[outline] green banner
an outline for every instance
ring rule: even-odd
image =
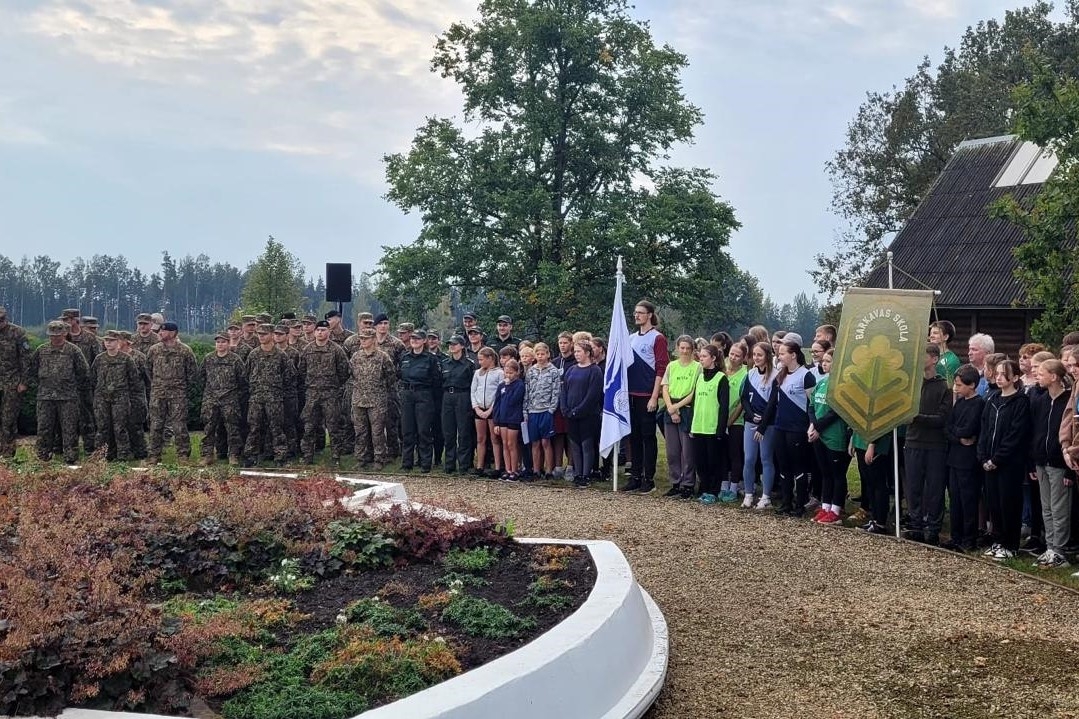
[[[827,396],[828,404],[863,438],[873,441],[898,426],[909,422],[918,411],[923,376],[924,356],[933,297],[932,291],[852,288],[844,295],[841,319]]]

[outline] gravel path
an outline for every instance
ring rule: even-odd
[[[663,609],[671,632],[671,659],[667,685],[647,719],[751,717],[904,718],[1079,717],[1079,597],[989,566],[903,542],[727,507],[704,507],[695,503],[578,490],[448,478],[401,477],[413,499],[516,521],[518,536],[610,539],[627,555],[638,579]]]

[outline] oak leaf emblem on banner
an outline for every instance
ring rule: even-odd
[[[840,383],[834,389],[835,398],[856,425],[861,425],[870,440],[875,439],[875,429],[890,427],[910,409],[912,399],[909,390],[911,378],[908,372],[903,369],[905,362],[903,353],[892,346],[888,336],[876,335],[866,344],[856,346],[851,353],[851,364],[843,370]]]

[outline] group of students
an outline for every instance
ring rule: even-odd
[[[800,334],[753,327],[738,341],[721,332],[708,341],[680,335],[675,342],[675,356],[657,380],[663,396],[658,418],[665,439],[671,498],[696,498],[703,504],[739,502],[744,509],[773,510],[795,518],[813,512],[812,521],[836,525],[847,519],[869,533],[888,533],[893,482],[898,480],[906,506],[901,522],[905,538],[940,545],[945,509],[949,509],[950,537],[944,546],[962,552],[982,551],[994,560],[1013,559],[1024,549],[1035,556],[1036,567],[1067,567],[1075,493],[1072,488],[1079,459],[1079,395],[1079,332],[1066,335],[1059,356],[1038,343],[1023,345],[1016,360],[995,352],[991,336],[974,334],[968,342],[969,364],[962,364],[949,346],[956,329],[949,321],[933,322],[923,364],[924,377],[917,416],[898,431],[900,447],[893,447],[892,432],[873,438],[853,433],[829,405],[827,396],[836,330],[828,324],[817,328],[806,356]],[[847,470],[855,460],[862,487],[856,510],[847,515]],[[893,477],[893,456],[899,452],[900,477]]]

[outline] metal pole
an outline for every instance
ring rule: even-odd
[[[900,524],[900,487],[898,430],[898,428],[892,429],[892,446],[893,466],[895,533],[898,539],[901,533]],[[893,270],[893,252],[887,251],[888,275],[888,289],[894,289]]]
[[[620,442],[616,442],[613,447],[612,454],[612,475],[613,491],[618,492],[618,464],[619,448]]]

